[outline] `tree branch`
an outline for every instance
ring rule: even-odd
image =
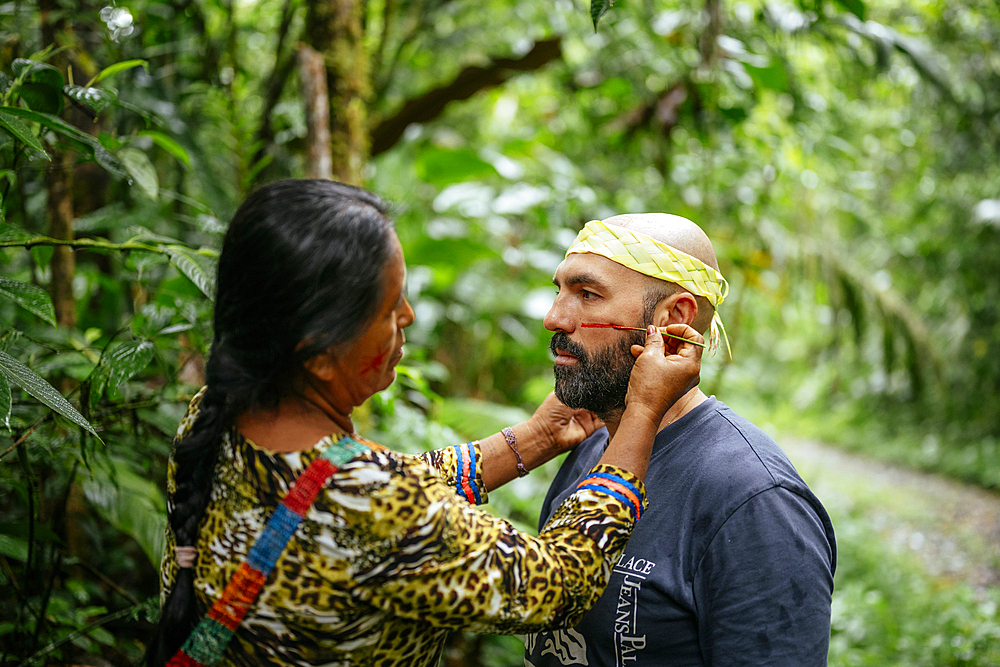
[[[114,243],[102,239],[82,238],[69,240],[40,236],[29,239],[14,241],[0,241],[0,248],[7,247],[18,247],[29,248],[37,246],[66,246],[74,248],[88,248],[123,251],[134,250],[170,255],[170,251],[162,246],[155,246],[133,241],[122,243]],[[210,251],[190,249],[194,252],[208,256],[217,256]]]
[[[255,165],[266,156],[268,147],[274,136],[271,120],[271,114],[278,101],[285,87],[286,82],[292,72],[296,62],[295,53],[291,53],[283,58],[282,53],[285,47],[285,41],[289,32],[291,24],[297,10],[300,5],[292,0],[286,0],[283,10],[275,52],[275,65],[265,84],[264,104],[261,114],[260,125],[256,134],[257,150],[251,161],[251,165]]]
[[[612,120],[609,124],[609,128],[616,131],[623,131],[627,136],[631,136],[640,129],[648,126],[652,127],[668,138],[678,122],[682,106],[688,97],[689,80],[685,79],[676,83],[659,95],[656,99],[636,107]]]
[[[385,0],[382,10],[382,23],[379,42],[375,52],[372,57],[372,64],[371,71],[373,76],[377,76],[381,71],[388,42],[390,19],[394,13],[396,8],[396,0]]]
[[[467,66],[449,83],[406,101],[395,114],[379,123],[371,132],[371,153],[373,157],[389,149],[397,143],[410,124],[427,122],[439,117],[450,102],[467,99],[478,92],[501,85],[519,72],[534,71],[561,57],[561,36],[538,41],[528,53],[517,59],[492,59],[488,66]]]
[[[378,67],[372,69],[373,85],[372,108],[376,107],[382,100],[389,86],[394,79],[397,67],[404,51],[419,35],[424,33],[431,22],[433,15],[431,11],[423,11],[423,1],[418,0],[410,4],[409,11],[405,20],[406,25],[403,36],[396,47],[386,70],[383,74],[384,53],[377,61]]]

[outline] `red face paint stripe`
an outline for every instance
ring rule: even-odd
[[[389,350],[387,350],[374,357],[372,360],[361,372],[362,375],[366,374],[375,370],[382,366],[389,354]]]

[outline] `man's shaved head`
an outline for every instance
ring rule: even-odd
[[[698,259],[708,266],[718,271],[719,267],[712,243],[702,229],[695,223],[681,216],[662,213],[645,213],[643,214],[623,214],[614,216],[602,221],[605,225],[622,227],[631,231],[641,233]],[[647,309],[654,307],[658,301],[684,288],[655,278],[649,278],[649,288],[646,293]],[[698,307],[698,316],[692,326],[703,335],[711,323],[715,309],[707,299],[696,295]]]
[[[645,214],[627,214],[617,215],[602,221],[604,224],[616,226],[642,233],[700,260],[707,265],[717,270],[719,269],[714,249],[710,240],[700,227],[693,222],[680,216],[662,213],[647,213]]]

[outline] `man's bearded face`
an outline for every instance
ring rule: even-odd
[[[582,345],[573,341],[563,332],[556,332],[551,339],[550,348],[555,355],[557,349],[563,350],[576,357],[578,361],[571,365],[558,365],[554,367],[556,396],[566,405],[575,409],[581,408],[589,410],[603,418],[623,410],[631,372],[635,361],[630,350],[632,344],[643,345],[645,340],[643,332],[624,332],[619,341],[589,353]]]

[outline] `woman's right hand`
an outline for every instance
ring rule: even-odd
[[[631,373],[626,400],[627,409],[631,411],[640,410],[647,413],[651,420],[658,424],[669,409],[679,398],[698,385],[700,376],[700,364],[703,348],[704,338],[690,326],[683,324],[671,324],[666,327],[666,332],[684,339],[663,336],[656,327],[648,326],[645,346],[633,345],[631,349],[636,361]]]

